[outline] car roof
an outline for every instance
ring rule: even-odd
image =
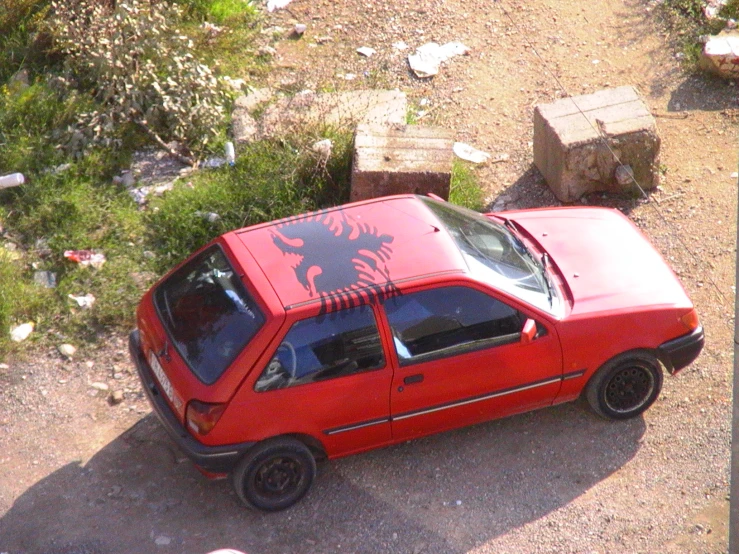
[[[240,230],[235,233],[256,260],[285,308],[290,308],[306,302],[321,301],[326,310],[378,301],[398,293],[399,286],[426,276],[467,271],[467,266],[452,239],[420,197],[405,195],[365,201],[293,217]]]

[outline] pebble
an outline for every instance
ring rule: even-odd
[[[64,356],[71,359],[73,357],[77,350],[72,344],[65,343],[58,346],[59,352]]]
[[[171,543],[172,539],[167,536],[161,535],[157,537],[156,537],[155,541],[154,541],[157,546],[167,546]]]
[[[121,403],[124,399],[124,395],[123,391],[119,390],[116,390],[111,394],[110,399],[111,404],[116,405]]]
[[[90,385],[91,388],[97,389],[95,390],[105,391],[109,390],[109,386],[107,384],[100,382],[95,382]]]

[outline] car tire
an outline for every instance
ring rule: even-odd
[[[306,494],[312,483],[316,473],[316,462],[309,449],[298,440],[287,437],[266,440],[257,444],[243,457],[234,470],[232,476],[234,489],[243,503],[248,507],[266,511],[277,511],[285,509],[296,503]]]
[[[649,352],[640,350],[626,353],[611,359],[596,372],[587,385],[585,395],[589,405],[596,413],[605,418],[619,420],[637,417],[650,407],[657,398],[662,388],[663,374],[659,360]]]

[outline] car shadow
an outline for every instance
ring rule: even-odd
[[[617,423],[602,420],[575,405],[568,404],[483,424],[319,465],[319,474],[309,494],[295,507],[279,513],[259,513],[240,506],[227,480],[209,482],[196,471],[171,442],[153,416],[147,416],[94,455],[87,463],[69,463],[27,489],[0,520],[0,552],[59,554],[149,554],[153,552],[205,553],[218,548],[235,548],[250,554],[309,552],[333,552],[462,553],[562,507],[619,469],[636,454],[646,425],[641,418]]]

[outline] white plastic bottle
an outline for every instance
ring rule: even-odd
[[[4,176],[0,176],[0,189],[8,188],[16,186],[22,185],[25,181],[24,175],[20,173],[14,173]]]

